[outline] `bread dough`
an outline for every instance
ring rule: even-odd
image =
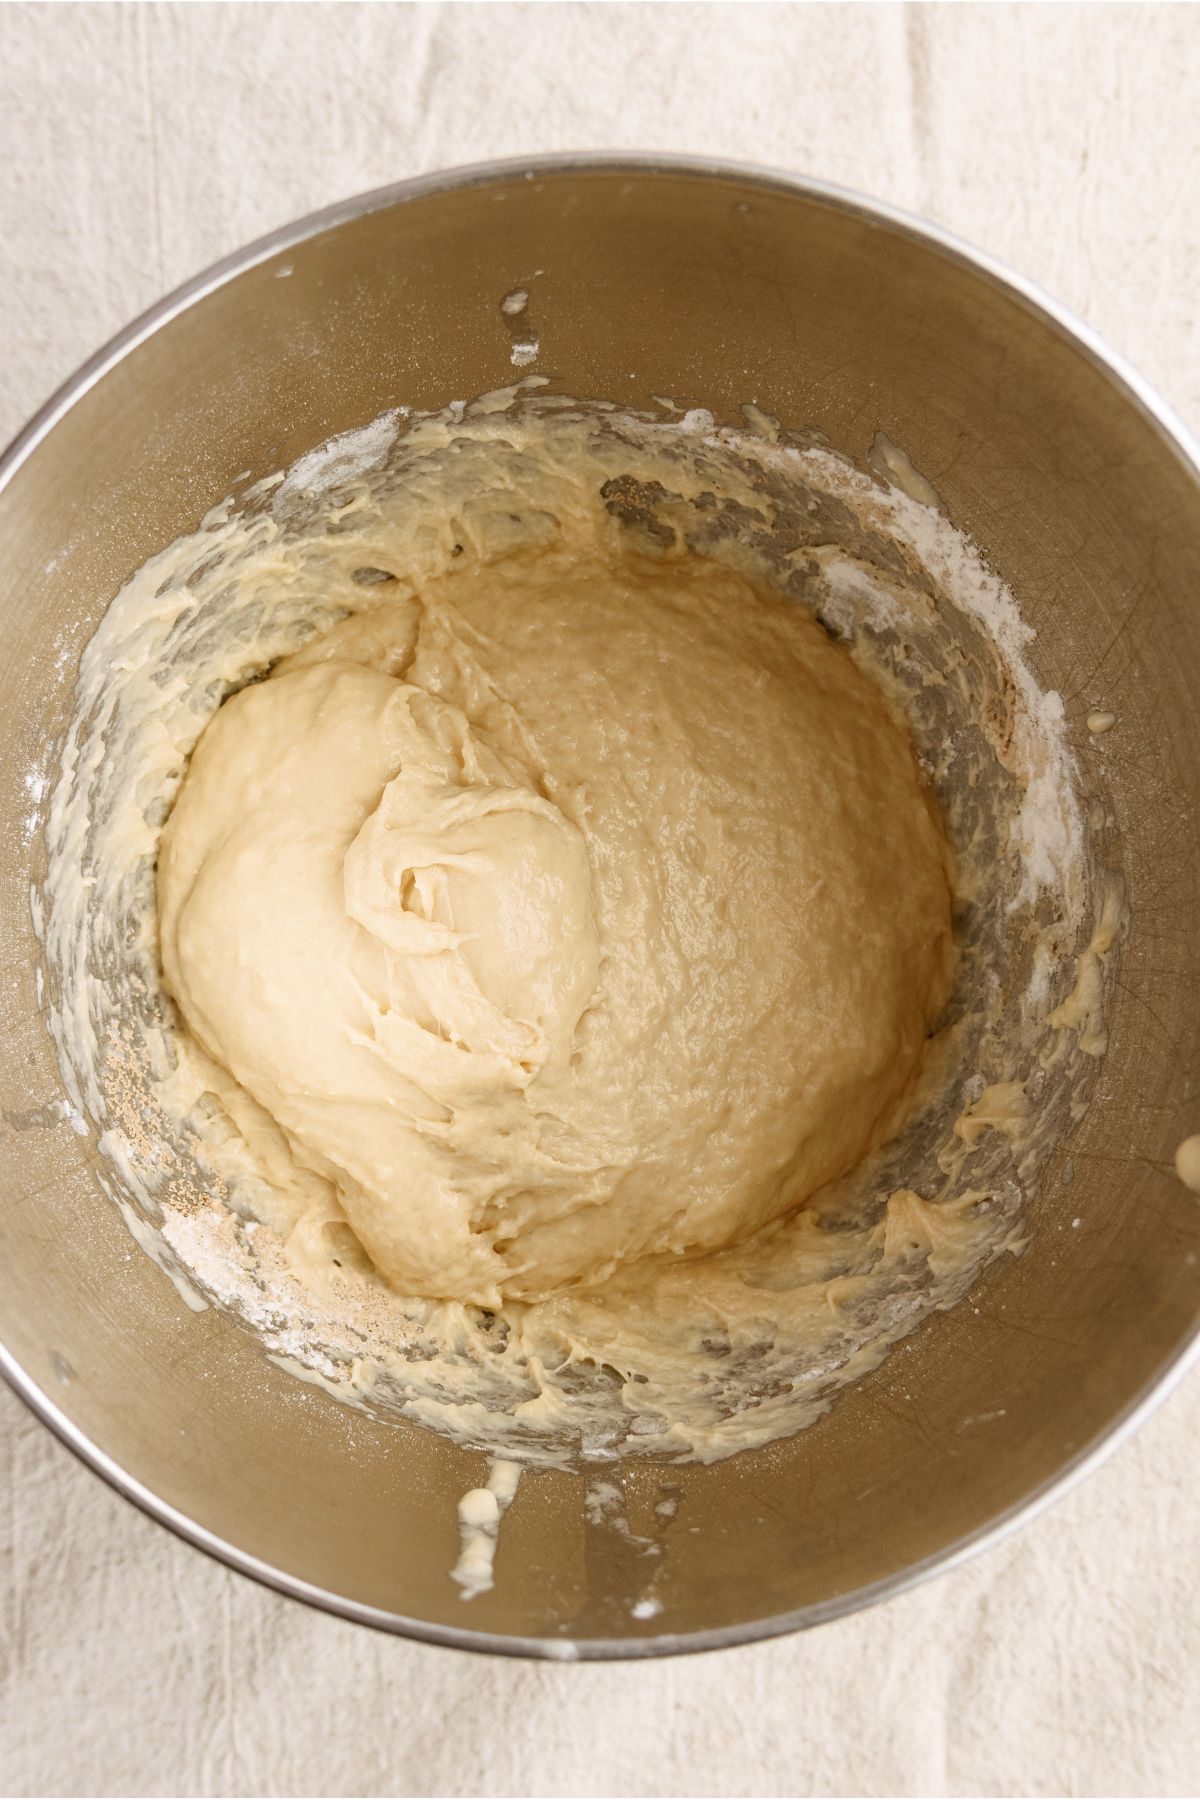
[[[877,687],[805,611],[732,570],[688,553],[663,560],[562,536],[408,586],[402,576],[365,591],[371,602],[226,701],[203,732],[162,839],[158,886],[164,977],[196,1039],[281,1125],[299,1162],[334,1181],[344,1213],[376,1267],[399,1292],[494,1306],[602,1283],[614,1270],[658,1252],[689,1258],[744,1239],[847,1170],[894,1128],[954,976],[948,848],[905,729]]]
[[[1189,1137],[1180,1143],[1175,1153],[1174,1162],[1179,1179],[1196,1193],[1200,1193],[1200,1133]]]

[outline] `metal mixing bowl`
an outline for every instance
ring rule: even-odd
[[[0,1362],[16,1389],[68,1445],[146,1511],[238,1569],[350,1618],[455,1645],[533,1654],[630,1655],[728,1644],[835,1617],[953,1563],[1039,1508],[1129,1432],[1191,1360],[1200,1316],[1200,1206],[1171,1173],[1175,1145],[1200,1123],[1200,477],[1196,447],[1158,399],[1083,328],[982,257],[877,205],[790,178],[665,158],[502,165],[422,179],[333,208],[256,243],[161,303],[90,362],[27,428],[0,465],[0,649],[6,728],[0,750],[3,915]],[[663,1541],[656,1618],[634,1617],[648,1555],[629,1535],[584,1518],[584,1474],[544,1473],[525,1480],[504,1525],[494,1591],[465,1605],[452,1581],[458,1496],[483,1477],[484,1459],[411,1425],[375,1423],[271,1365],[256,1340],[213,1310],[195,1314],[133,1242],[96,1182],[97,1150],[63,1118],[59,1071],[43,1020],[30,892],[43,864],[28,784],[63,731],[75,658],[124,577],[226,494],[397,403],[433,408],[513,379],[503,295],[526,286],[542,371],[568,393],[646,405],[659,393],[737,424],[746,399],[862,460],[879,429],[903,447],[1006,576],[1038,634],[1033,658],[1043,683],[1062,690],[1088,793],[1101,808],[1100,859],[1124,874],[1133,920],[1111,1001],[1111,1041],[1096,1102],[1055,1158],[1031,1210],[1032,1245],[988,1274],[971,1300],[927,1323],[817,1425],[790,1442],[709,1468],[620,1467],[630,1533]],[[1115,730],[1092,739],[1084,719],[1098,705],[1119,715]],[[664,1475],[679,1488],[674,1520],[654,1514]]]

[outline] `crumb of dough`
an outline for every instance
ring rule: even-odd
[[[1180,1180],[1193,1191],[1200,1194],[1200,1133],[1190,1136],[1179,1145],[1175,1153],[1175,1168]]]

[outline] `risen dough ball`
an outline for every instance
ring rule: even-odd
[[[852,1166],[886,1131],[948,992],[953,962],[945,845],[905,737],[874,686],[804,612],[712,563],[583,556],[547,549],[426,582],[421,593],[356,615],[221,707],[200,741],[163,838],[158,883],[165,978],[195,1036],[282,1125],[300,1161],[335,1181],[347,1219],[380,1271],[401,1292],[495,1304],[588,1283],[650,1252],[699,1253],[743,1238]]]

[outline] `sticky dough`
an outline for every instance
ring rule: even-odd
[[[689,555],[657,562],[595,541],[543,545],[409,586],[402,579],[371,589],[369,603],[222,705],[202,736],[163,835],[157,878],[165,981],[198,1041],[281,1125],[299,1162],[334,1181],[344,1214],[378,1270],[399,1292],[495,1305],[588,1285],[656,1251],[691,1256],[742,1240],[847,1170],[894,1129],[954,973],[947,847],[904,729],[872,682],[805,612],[730,570]]]

